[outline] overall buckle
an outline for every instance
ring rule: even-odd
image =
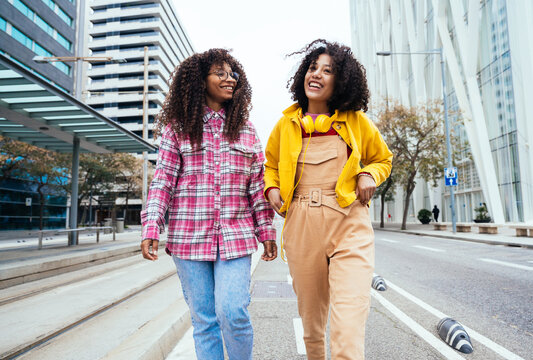
[[[309,206],[312,207],[320,207],[322,204],[322,189],[313,189],[309,191]]]

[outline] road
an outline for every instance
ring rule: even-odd
[[[373,291],[371,309],[367,325],[366,358],[370,360],[401,359],[533,359],[533,250],[527,249],[490,245],[389,232],[376,231],[376,273],[384,277],[389,287],[385,292]],[[259,262],[253,276],[251,314],[255,332],[254,359],[264,360],[273,359],[305,359],[295,296],[292,291],[287,266],[279,259],[271,263]],[[453,350],[440,339],[436,331],[436,325],[441,318],[448,316],[454,318],[465,326],[473,342],[474,352],[468,355]],[[167,359],[193,359],[192,341],[190,332]]]

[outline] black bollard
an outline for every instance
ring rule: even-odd
[[[473,347],[469,336],[466,331],[460,323],[455,320],[451,318],[444,318],[439,321],[437,326],[437,330],[441,339],[447,343],[451,347],[463,353],[468,354],[473,353]]]

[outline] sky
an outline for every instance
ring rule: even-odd
[[[349,0],[273,0],[269,1],[239,0],[173,0],[176,11],[189,37],[196,52],[202,52],[214,47],[232,49],[232,54],[243,66],[253,90],[252,103],[253,109],[250,116],[251,121],[255,126],[264,147],[272,129],[281,116],[281,112],[293,103],[286,88],[287,80],[294,74],[300,58],[295,56],[286,58],[287,54],[297,51],[310,42],[318,38],[339,42],[351,46],[351,40],[349,10]]]

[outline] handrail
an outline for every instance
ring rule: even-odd
[[[99,243],[99,236],[100,230],[102,230],[111,229],[113,234],[113,241],[117,240],[116,239],[116,226],[102,226],[100,227],[86,227],[73,229],[51,230],[39,230],[39,235],[38,250],[42,249],[43,232],[44,233],[66,233],[75,232],[92,231],[96,230],[96,243]]]

